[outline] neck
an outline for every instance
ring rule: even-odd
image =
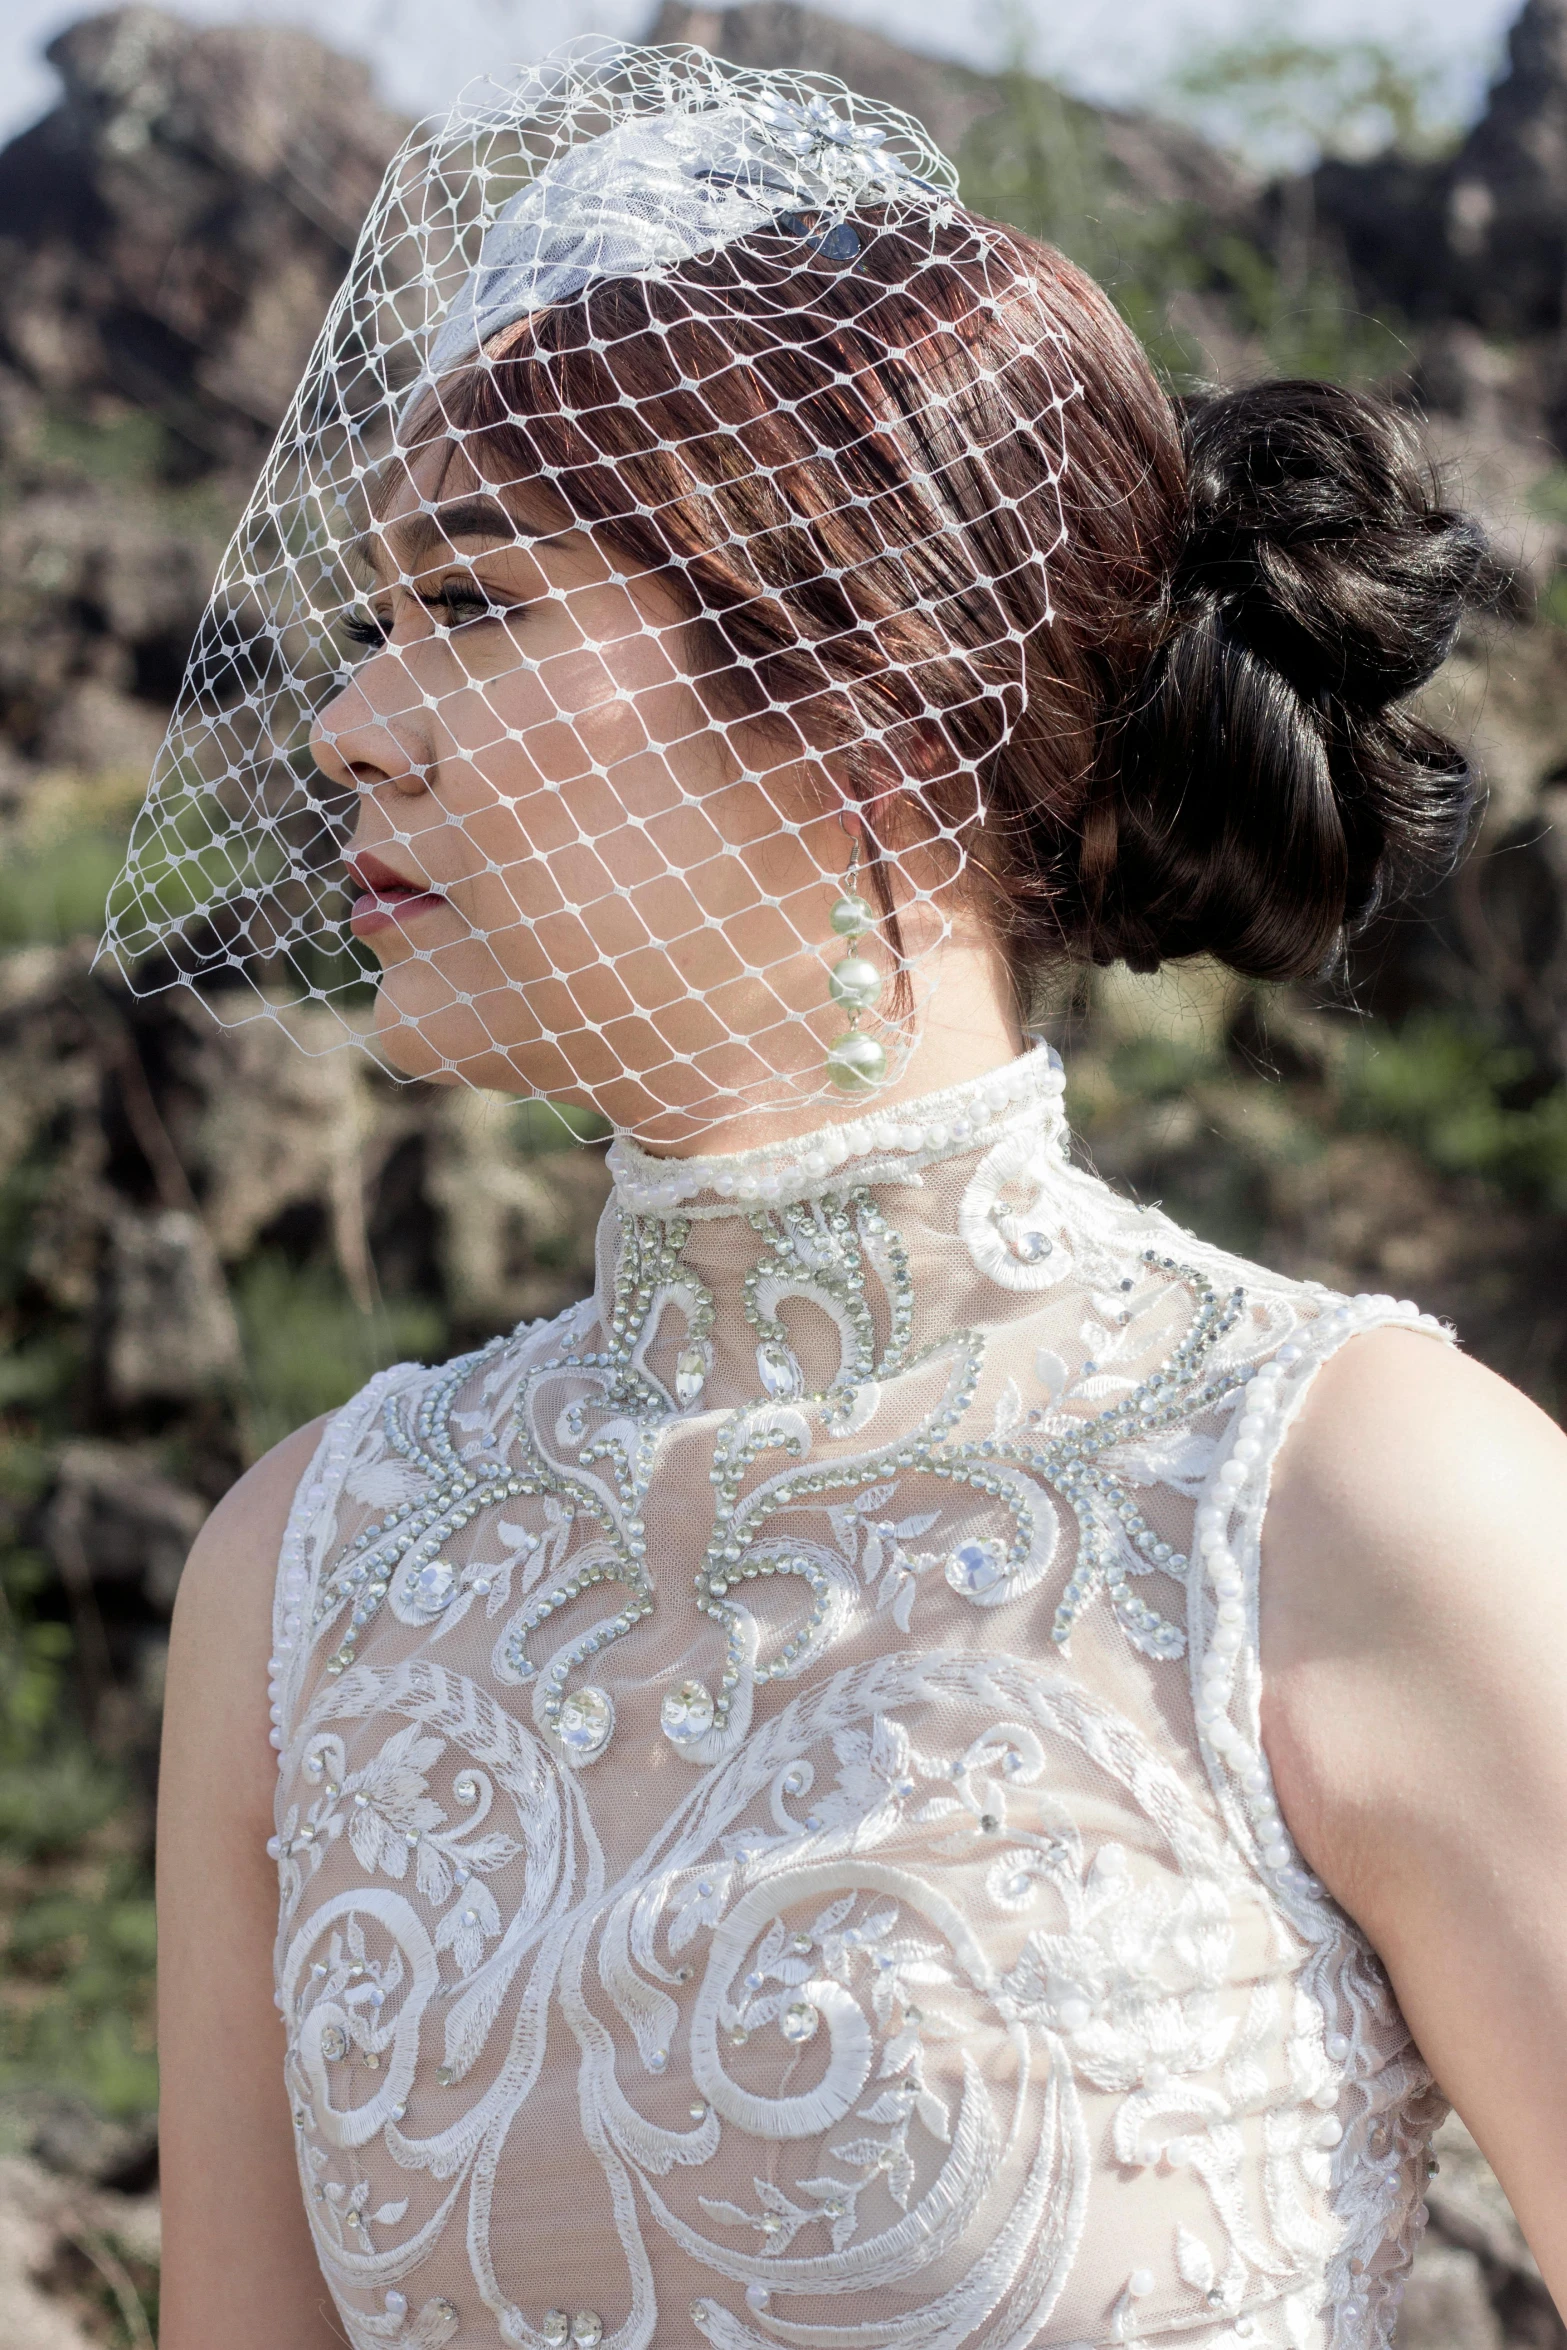
[[[861,1095],[824,1101],[820,1066],[794,1079],[780,1075],[763,1104],[744,1103],[705,1122],[698,1132],[682,1132],[679,1112],[626,1122],[623,1129],[644,1153],[671,1158],[719,1158],[792,1142],[828,1127],[901,1110],[1014,1062],[1023,1049],[1024,1039],[1012,992],[993,945],[966,941],[948,952],[938,985],[921,1011],[919,1040],[896,1079]]]

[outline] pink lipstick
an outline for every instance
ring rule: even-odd
[[[443,895],[430,889],[421,879],[410,879],[370,852],[359,852],[348,863],[350,879],[359,884],[360,894],[353,899],[349,924],[354,935],[367,939],[390,927],[400,927],[448,903]]]

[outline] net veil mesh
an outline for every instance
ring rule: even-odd
[[[984,827],[987,779],[1021,718],[1025,651],[1050,619],[1049,563],[1060,547],[1070,363],[1015,240],[962,209],[953,169],[914,120],[818,74],[740,70],[700,50],[586,41],[465,93],[395,157],[284,425],[224,560],[111,907],[104,950],[136,990],[196,985],[223,1021],[279,1016],[309,1051],[358,1045],[394,1070],[597,1106],[639,1130],[696,1133],[734,1113],[890,1090],[920,1037]]]

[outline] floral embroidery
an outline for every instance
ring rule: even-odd
[[[1317,1361],[1358,1327],[1414,1313],[1386,1299],[1347,1306],[1206,1251],[1067,1165],[1051,1064],[1041,1057],[844,1141],[668,1172],[622,1145],[609,1294],[436,1372],[386,1373],[335,1422],[297,1502],[280,1570],[277,1621],[279,1982],[301,2172],[322,2260],[352,2343],[588,2342],[642,2350],[683,2322],[724,2350],[848,2338],[872,2350],[1036,2340],[1093,2243],[1125,2280],[1102,2310],[1070,2320],[1117,2342],[1159,2329],[1301,2350],[1321,2327],[1345,2350],[1386,2339],[1435,2099],[1374,1960],[1300,1865],[1277,1811],[1256,1731],[1255,1551],[1272,1455]],[[596,2246],[601,2312],[547,2300],[537,2256],[512,2275],[507,2216],[538,2197],[536,2101],[565,2076],[582,2141],[561,2169]],[[1163,2181],[1168,2220],[1124,2244],[1116,2180]]]

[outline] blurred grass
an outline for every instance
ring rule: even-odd
[[[1567,1085],[1542,1083],[1533,1057],[1525,1048],[1505,1046],[1475,1027],[1426,1012],[1396,1032],[1370,1028],[1348,1034],[1337,1075],[1336,1107],[1340,1123],[1349,1131],[1379,1131],[1400,1135],[1429,1164],[1445,1174],[1475,1175],[1528,1204],[1567,1214]]]
[[[1181,315],[1181,296],[1201,293],[1227,310],[1232,329],[1258,348],[1266,372],[1281,376],[1318,375],[1362,386],[1380,382],[1406,368],[1410,353],[1402,322],[1388,312],[1373,317],[1360,307],[1334,256],[1319,249],[1308,219],[1280,231],[1274,246],[1243,235],[1187,201],[1151,202],[1132,194],[1109,149],[1103,117],[1040,75],[1028,31],[1014,29],[1010,62],[998,78],[999,102],[976,119],[959,153],[960,179],[966,204],[1055,245],[1105,287],[1176,391],[1199,389],[1207,369],[1201,343]],[[1323,72],[1329,53],[1258,36],[1195,55],[1182,86],[1165,94],[1175,107],[1184,96],[1226,105],[1235,123],[1264,129],[1277,105],[1288,103],[1303,130],[1329,96],[1348,113],[1380,110],[1399,133],[1420,117],[1416,68],[1369,43],[1342,92]],[[1331,128],[1318,119],[1317,151],[1333,150]],[[1291,62],[1304,72],[1304,86],[1286,88]]]
[[[140,769],[125,768],[92,775],[60,770],[40,776],[30,787],[20,811],[0,827],[0,950],[59,943],[100,934],[109,893],[120,871],[133,817],[147,784]]]
[[[0,1542],[0,2097],[44,2089],[76,2095],[109,2118],[142,2118],[156,2107],[157,2081],[152,2022],[155,1956],[148,1810],[122,1767],[92,1749],[74,1702],[72,1630],[51,1611],[59,1604],[49,1563],[14,1539]],[[382,1364],[411,1356],[438,1358],[448,1344],[445,1313],[430,1301],[400,1298],[364,1315],[329,1266],[291,1264],[278,1252],[263,1252],[243,1267],[233,1287],[247,1370],[249,1435],[258,1450],[348,1399]],[[54,1380],[18,1378],[16,1360],[0,1360],[0,1482],[14,1527],[48,1484],[50,1440],[66,1432],[70,1401]]]
[[[156,2106],[157,2080],[153,2033],[154,1924],[144,1816],[122,1771],[92,1750],[70,1698],[71,1634],[39,1609],[51,1579],[45,1560],[15,1544],[0,1549],[0,1929],[0,2093],[33,2090],[73,2093],[112,2119],[144,2116]],[[0,1445],[0,1472],[14,1504],[43,1483],[43,1464],[26,1446]]]
[[[107,831],[76,834],[35,852],[19,851],[0,863],[0,950],[38,944],[55,944],[101,931],[104,905],[124,859],[124,838]]]
[[[1427,1010],[1399,1025],[1316,1015],[1301,1022],[1285,999],[1198,971],[1160,974],[1151,982],[1114,974],[1083,1050],[1067,1053],[1068,1107],[1074,1131],[1091,1150],[1105,1146],[1113,1157],[1135,1131],[1137,1151],[1157,1165],[1167,1208],[1204,1237],[1251,1256],[1267,1252],[1267,1234],[1254,1179],[1258,1169],[1308,1165],[1349,1137],[1374,1136],[1399,1146],[1429,1175],[1483,1187],[1498,1203],[1545,1219],[1567,1214],[1567,1084],[1547,1075],[1527,1048],[1504,1041],[1472,1021]],[[1267,1031],[1276,1012],[1291,1074],[1283,1078],[1267,1066]]]
[[[258,1454],[307,1422],[345,1402],[379,1369],[398,1360],[438,1360],[447,1340],[447,1319],[440,1307],[418,1297],[389,1300],[367,1315],[353,1299],[334,1268],[320,1264],[295,1265],[273,1250],[251,1259],[239,1272],[231,1288],[240,1327],[249,1388],[250,1450]]]

